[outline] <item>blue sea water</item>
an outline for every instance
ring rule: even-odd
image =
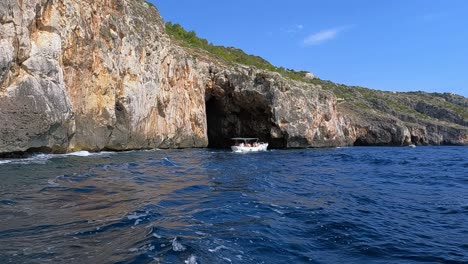
[[[20,160],[0,160],[0,263],[275,263],[468,263],[468,147],[419,147],[415,148],[355,147],[332,149],[279,150],[251,154],[239,154],[218,150],[164,150],[91,154],[83,152],[66,155],[40,155]]]

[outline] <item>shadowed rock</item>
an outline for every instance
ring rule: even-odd
[[[236,136],[257,137],[277,148],[314,147],[328,147],[350,145],[404,145],[412,142],[418,144],[468,144],[467,98],[454,95],[396,94],[373,92],[332,84],[308,75],[303,82],[287,79],[278,73],[226,62],[204,51],[183,47],[166,34],[163,21],[155,7],[141,0],[125,1],[64,0],[60,1],[30,0],[3,0],[0,5],[0,154],[37,150],[55,152],[83,150],[122,150],[155,148],[228,147],[231,143],[229,139]]]

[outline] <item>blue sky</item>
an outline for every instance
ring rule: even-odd
[[[200,0],[151,0],[158,8],[165,21],[178,23],[188,30],[194,30],[199,36],[207,39],[214,44],[241,48],[247,53],[261,56],[275,65],[293,69],[311,71],[322,79],[350,85],[357,85],[381,90],[402,91],[452,92],[468,97],[468,0],[394,0],[388,1],[354,0],[291,0],[287,1],[245,0],[228,1]]]

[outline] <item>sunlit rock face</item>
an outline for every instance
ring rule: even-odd
[[[229,139],[236,136],[257,137],[262,141],[270,142],[270,146],[279,148],[310,147],[328,147],[352,144],[353,138],[347,131],[345,122],[338,114],[336,110],[336,98],[330,93],[322,90],[310,84],[306,84],[285,79],[278,74],[254,69],[247,67],[236,67],[220,70],[212,69],[212,84],[207,91],[207,104],[208,134],[211,147],[225,147],[230,144]]]
[[[123,150],[157,148],[228,147],[232,137],[257,137],[276,148],[327,147],[350,145],[403,145],[412,142],[420,144],[468,144],[467,130],[399,118],[373,116],[337,103],[336,96],[318,86],[286,79],[279,74],[239,65],[229,65],[209,55],[181,47],[166,34],[163,21],[155,7],[141,0],[109,0],[99,1],[83,0],[1,0],[0,5],[0,153],[35,151],[60,152],[80,150]],[[443,111],[420,103],[419,107],[431,116],[446,116]],[[466,126],[466,120],[449,115],[446,120],[455,122],[461,126]]]
[[[422,145],[468,145],[468,134],[467,119],[462,116],[468,116],[468,99],[461,96],[456,96],[448,94],[442,94],[432,95],[425,93],[420,93],[421,97],[409,99],[403,94],[398,96],[399,104],[406,108],[404,111],[397,112],[393,109],[389,108],[384,102],[374,99],[370,101],[371,108],[361,108],[346,102],[338,104],[338,112],[345,117],[349,129],[353,131],[354,145],[365,146],[403,146],[411,144]],[[457,113],[452,109],[444,109],[423,100],[428,97],[432,100],[438,100],[442,102],[448,102],[453,101],[455,107],[458,107],[459,113]]]
[[[118,150],[152,148],[197,147],[228,147],[230,137],[239,136],[259,137],[277,147],[334,146],[351,142],[342,134],[341,121],[336,112],[334,96],[315,87],[286,80],[278,75],[246,67],[229,67],[208,58],[196,59],[181,48],[173,44],[165,33],[163,21],[154,7],[142,1],[17,1],[9,0],[1,4],[1,35],[0,76],[1,80],[0,105],[2,109],[1,122],[0,153],[40,149],[59,152],[77,150]]]
[[[0,152],[10,152],[25,151],[29,149],[40,149],[56,151],[64,151],[68,149],[69,137],[74,133],[74,117],[72,107],[65,86],[64,72],[61,64],[62,56],[62,42],[60,33],[55,26],[55,22],[52,18],[38,17],[38,13],[45,13],[46,7],[46,1],[32,0],[27,1],[5,0],[0,5],[0,110]]]
[[[117,150],[165,147],[202,147],[207,145],[205,103],[205,80],[199,76],[202,72],[181,48],[171,44],[165,32],[163,22],[156,9],[143,1],[81,1],[73,0],[55,1],[9,0],[0,2],[0,80],[1,84],[0,93],[0,152],[12,152],[39,149],[61,152],[71,150],[99,150],[106,149]]]

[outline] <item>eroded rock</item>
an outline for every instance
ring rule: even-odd
[[[238,67],[238,68],[225,69],[215,73],[213,82],[215,85],[207,91],[210,95],[207,103],[208,125],[208,133],[211,146],[216,147],[225,147],[230,145],[229,139],[240,135],[250,137],[258,137],[263,141],[268,141],[272,147],[328,147],[352,144],[353,139],[342,130],[346,125],[336,110],[336,99],[334,95],[310,84],[301,83],[285,79],[278,74],[249,68]]]
[[[456,123],[459,127],[426,121],[401,113],[390,113],[382,115],[382,111],[393,111],[381,100],[369,101],[369,107],[380,108],[380,113],[348,107],[342,98],[339,105],[334,94],[318,85],[285,79],[280,74],[240,65],[230,65],[205,53],[180,47],[165,34],[164,23],[155,7],[141,0],[85,1],[71,0],[56,1],[38,0],[3,0],[0,5],[0,153],[37,150],[61,152],[77,150],[121,150],[155,148],[225,147],[231,144],[229,138],[239,136],[259,137],[274,147],[329,147],[358,144],[367,145],[404,145],[413,142],[420,144],[468,144],[466,120],[450,111],[447,116],[443,109],[420,104],[420,109],[432,117]],[[448,95],[443,99],[455,102],[462,107],[466,107],[466,99]]]

